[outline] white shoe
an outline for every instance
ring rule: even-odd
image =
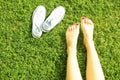
[[[63,18],[65,14],[65,10],[64,7],[60,6],[56,8],[55,8],[50,15],[45,21],[43,24],[42,29],[43,32],[48,32],[54,28],[58,23],[60,23]]]
[[[46,10],[44,6],[38,6],[34,11],[32,17],[32,35],[34,38],[38,38],[42,35],[42,31],[41,28],[46,16]]]

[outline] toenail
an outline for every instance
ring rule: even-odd
[[[75,25],[78,26],[78,24]]]
[[[84,17],[82,17],[82,20],[86,18]]]

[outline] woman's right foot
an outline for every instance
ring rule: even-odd
[[[89,41],[93,41],[93,37],[94,25],[92,21],[88,18],[84,17],[82,17],[81,20],[81,26],[83,33],[84,37],[84,41],[85,47],[88,42]]]

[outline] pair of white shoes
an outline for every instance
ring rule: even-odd
[[[60,6],[54,9],[48,18],[45,20],[46,14],[46,10],[44,6],[38,6],[33,13],[32,20],[32,36],[35,38],[40,38],[42,34],[42,32],[48,32],[54,28],[58,23],[60,23],[63,18],[65,14],[65,10],[64,7]]]

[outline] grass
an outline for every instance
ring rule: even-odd
[[[91,18],[95,24],[94,36],[94,40],[95,44],[99,57],[102,67],[103,68],[106,80],[119,80],[120,78],[120,45],[120,10],[120,1],[118,0],[0,0],[0,80],[65,80],[66,72],[66,58],[67,60],[66,51],[66,45],[65,34],[67,27],[71,24],[78,22],[80,23],[80,19],[83,15],[84,16]],[[54,8],[60,5],[65,7],[66,11],[65,17],[64,18],[61,23],[56,26],[52,31],[48,33],[44,33],[41,38],[37,39],[34,39],[31,35],[31,27],[32,29],[31,17],[34,10],[38,5],[42,5],[46,7],[47,11],[47,16],[50,16],[49,15]],[[80,32],[78,43],[78,55],[79,67],[80,67],[83,79],[85,80],[86,58],[86,51],[82,41],[83,39],[82,32]]]

